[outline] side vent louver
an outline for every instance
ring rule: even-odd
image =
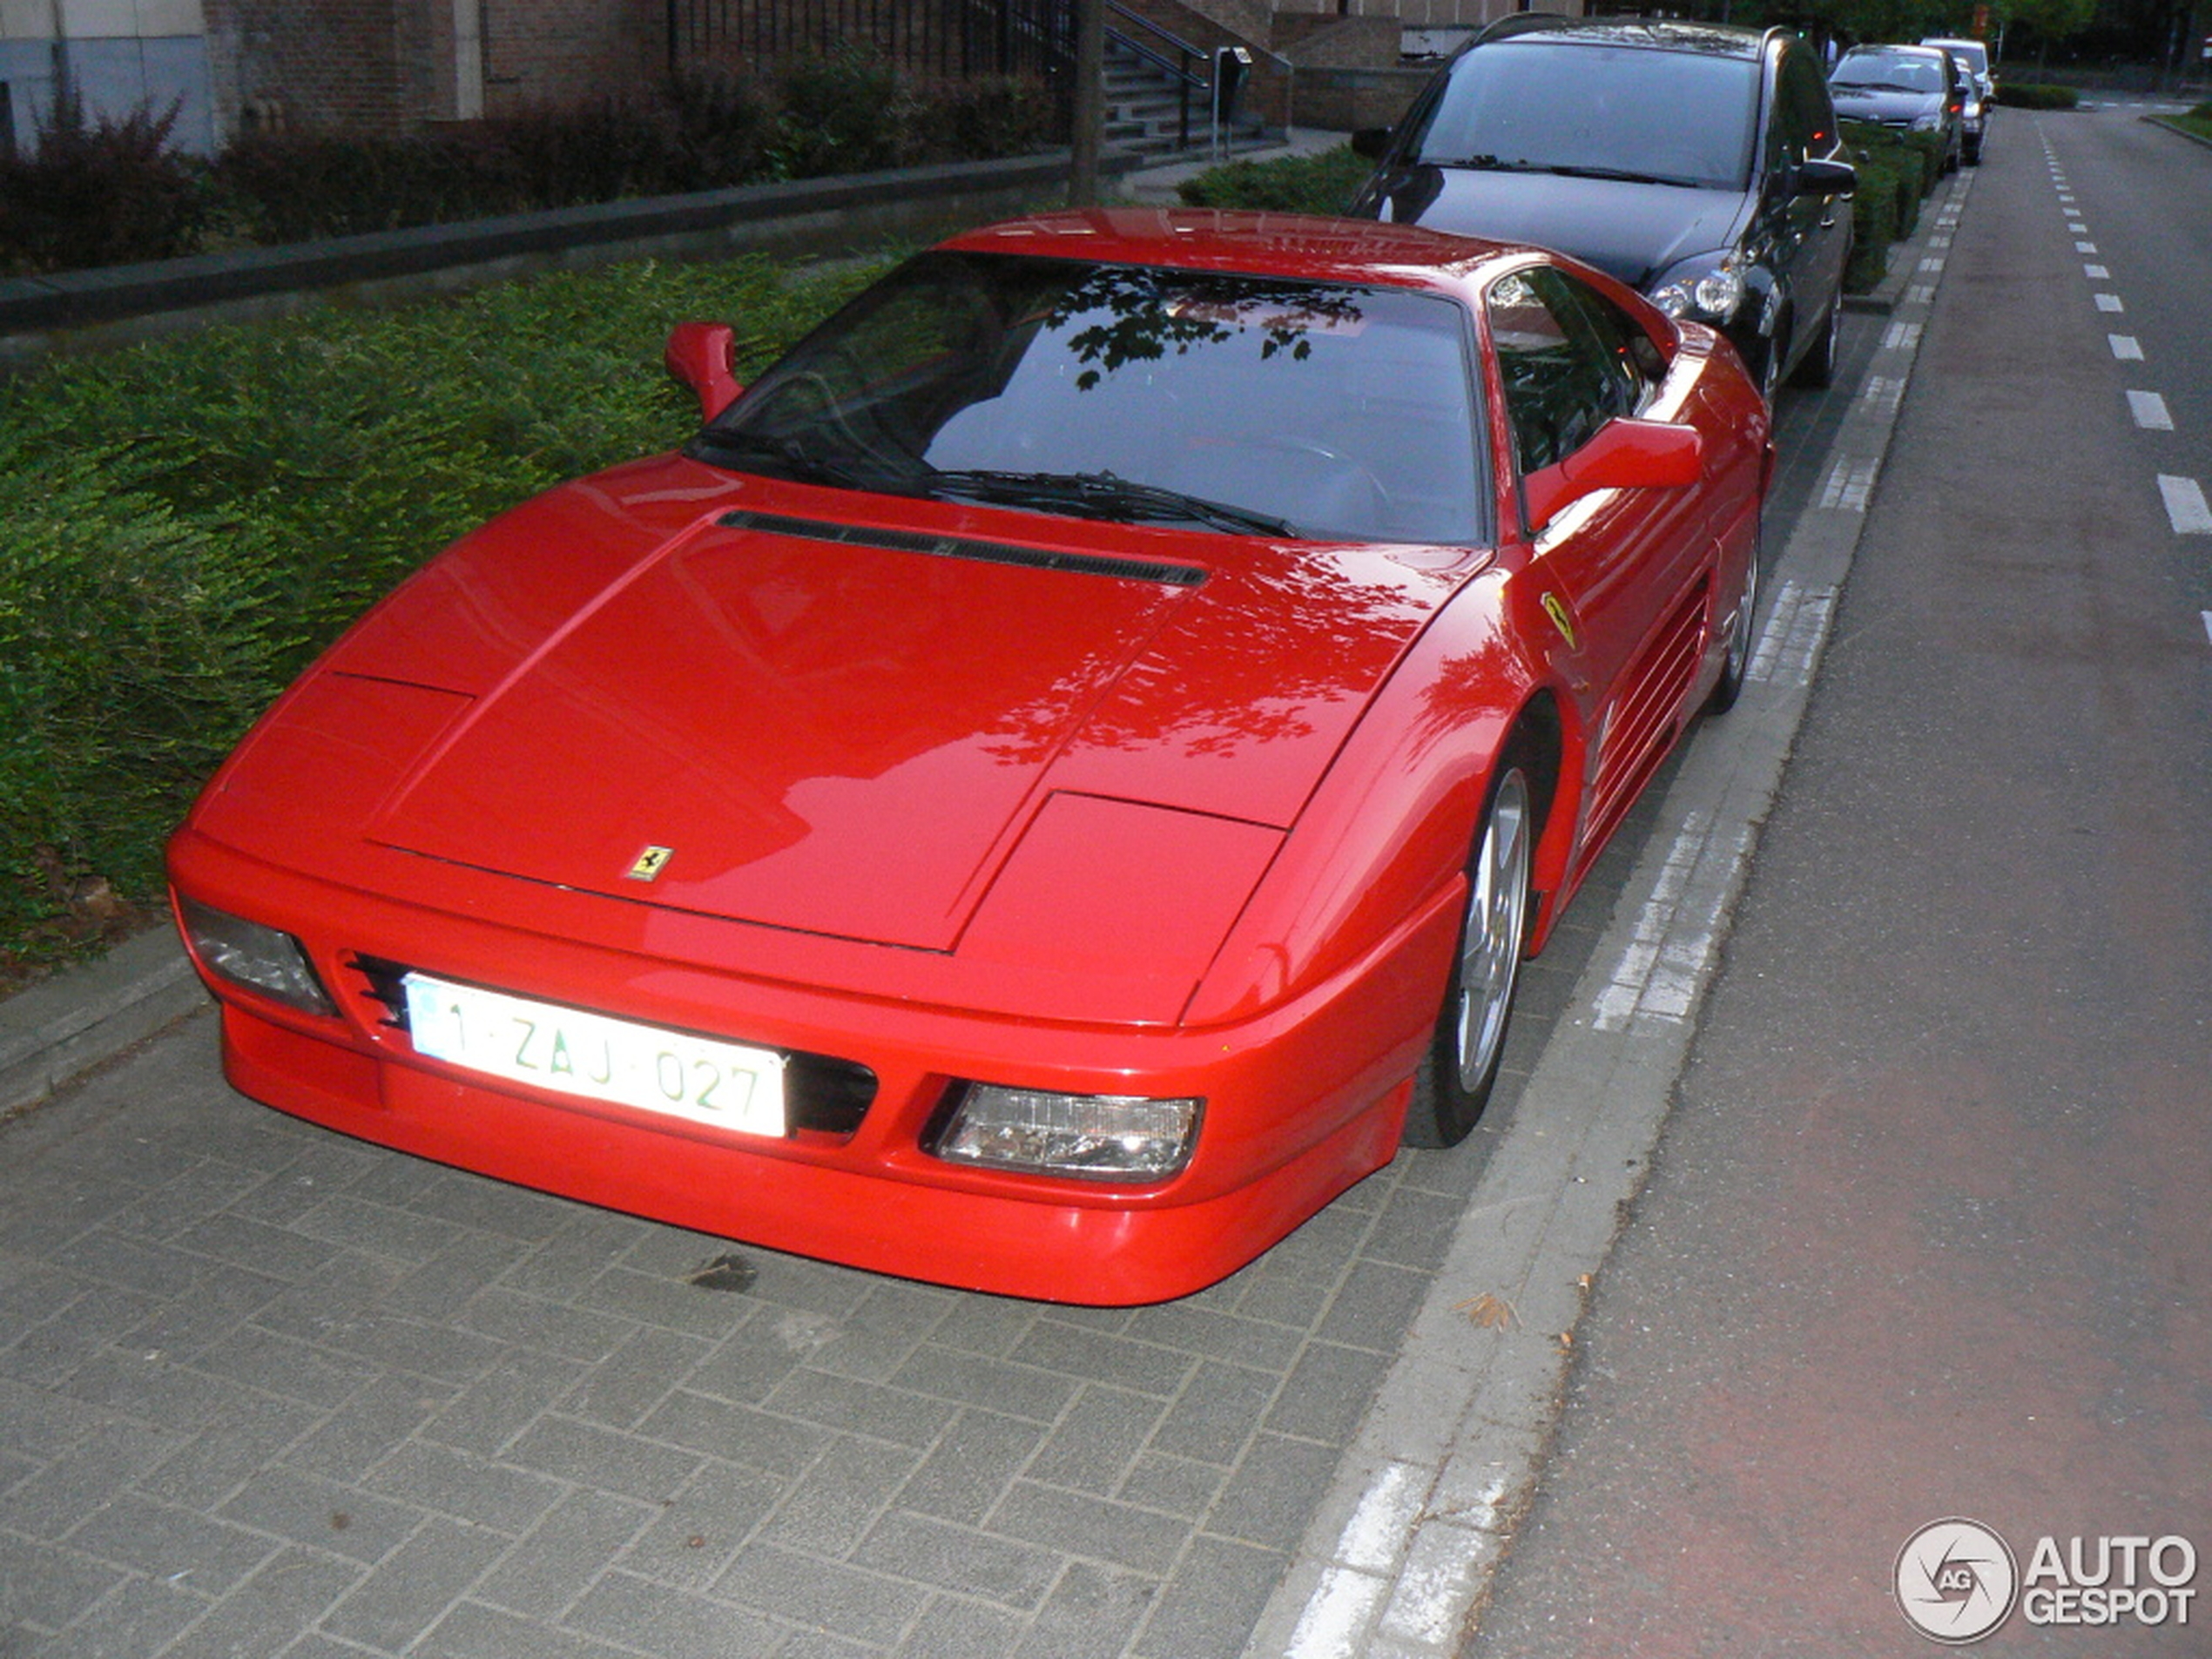
[[[772,514],[739,510],[725,515],[718,522],[723,526],[840,544],[1090,575],[1184,587],[1194,587],[1204,582],[1206,574],[1201,568],[1163,562],[1062,551],[967,538],[939,536],[876,528],[845,525]]]

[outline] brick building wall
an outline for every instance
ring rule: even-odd
[[[665,62],[664,7],[658,0],[205,0],[218,98],[233,132],[270,123],[303,130],[398,135],[433,123],[584,102],[645,86]]]
[[[401,127],[406,114],[400,64],[400,24],[395,0],[205,0],[219,106],[225,110],[232,132],[265,125],[354,132],[391,132]]]
[[[665,7],[651,0],[482,0],[484,113],[496,115],[528,108],[577,104],[650,84],[664,72],[666,62]]]

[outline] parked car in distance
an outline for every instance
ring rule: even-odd
[[[1852,223],[1848,199],[1856,184],[1817,57],[1791,31],[1629,18],[1576,18],[1527,13],[1491,25],[1440,69],[1397,128],[1355,134],[1354,146],[1379,162],[1352,211],[1465,233],[1518,239],[1564,250],[1645,293],[1670,315],[1710,323],[1728,336],[1769,395],[1792,373],[1817,386],[1831,377]]]
[[[1943,49],[1913,45],[1867,45],[1851,48],[1839,59],[1830,75],[1830,88],[1838,117],[1915,132],[1937,134],[1940,141],[1943,172],[1952,172],[1959,165],[1963,144],[1960,118],[1963,105],[1962,76],[1956,61]]]
[[[1980,91],[1984,103],[1993,106],[1996,101],[1996,84],[1986,44],[1981,40],[1966,37],[1925,37],[1919,42],[1919,45],[1944,50],[1963,64]]]
[[[168,849],[175,914],[194,962],[219,1001],[226,1072],[246,1094],[331,1129],[472,1170],[760,1245],[951,1285],[1078,1304],[1134,1305],[1193,1292],[1247,1263],[1396,1152],[1467,1135],[1494,1081],[1518,981],[1611,833],[1699,711],[1731,701],[1751,659],[1760,507],[1774,460],[1767,406],[1720,338],[1555,253],[1341,219],[1134,209],[1048,215],[965,233],[903,264],[741,391],[727,325],[679,324],[665,352],[706,422],[685,447],[556,489],[465,537],[371,610],[280,700],[211,781]]]
[[[1959,120],[1960,136],[1960,158],[1966,165],[1979,165],[1983,157],[1992,106],[1966,61],[1953,56],[1961,74]]]

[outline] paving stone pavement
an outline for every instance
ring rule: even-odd
[[[215,1072],[212,1019],[201,1015],[0,1132],[0,1656],[655,1656],[655,1659],[793,1659],[874,1654],[1196,1659],[1239,1651],[1386,1367],[1481,1163],[1482,1146],[1401,1158],[1244,1271],[1203,1294],[1163,1307],[1105,1312],[1049,1307],[888,1280],[576,1205],[343,1139],[239,1097]]]

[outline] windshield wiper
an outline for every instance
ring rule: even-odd
[[[1123,480],[1109,470],[1089,473],[1031,472],[990,469],[954,469],[931,473],[925,481],[930,493],[957,496],[995,504],[1065,511],[1083,516],[1144,521],[1192,522],[1225,533],[1295,537],[1298,532],[1282,518],[1174,489]]]
[[[1661,175],[1631,170],[1601,166],[1560,164],[1545,166],[1541,171],[1561,176],[1653,185],[1695,186],[1700,183],[1698,179],[1679,175]]]
[[[1417,165],[1474,171],[1530,172],[1541,170],[1537,165],[1526,159],[1507,161],[1494,153],[1457,158],[1433,158],[1425,155],[1418,158]]]

